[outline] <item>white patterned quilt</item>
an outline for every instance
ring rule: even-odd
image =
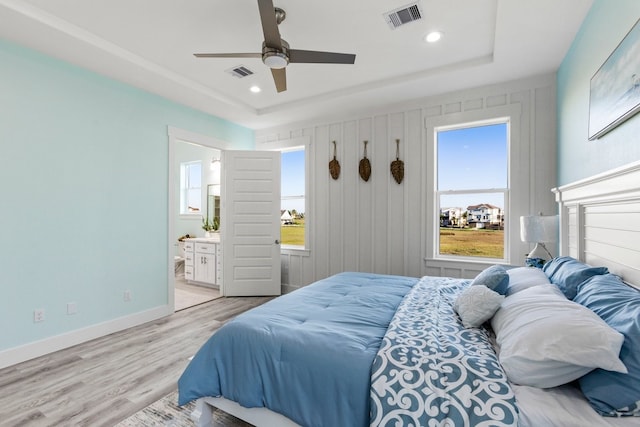
[[[518,426],[518,412],[514,393],[507,381],[506,376],[490,343],[487,331],[482,328],[465,328],[452,307],[456,296],[469,285],[469,280],[433,277],[423,277],[404,298],[391,322],[372,366],[371,389],[371,426],[478,427]]]

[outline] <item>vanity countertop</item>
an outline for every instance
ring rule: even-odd
[[[220,235],[218,234],[213,237],[209,237],[209,238],[205,237],[187,238],[183,240],[185,241],[197,242],[204,243],[220,243]]]

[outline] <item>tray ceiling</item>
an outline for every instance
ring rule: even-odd
[[[311,64],[289,64],[286,69],[288,87],[286,92],[277,93],[269,69],[257,58],[195,58],[195,52],[260,52],[263,38],[257,2],[249,0],[191,0],[183,2],[172,0],[81,0],[0,0],[0,37],[4,38],[197,109],[255,129],[314,118],[350,115],[362,110],[476,86],[507,81],[557,70],[593,0],[417,0],[422,17],[392,30],[385,18],[386,13],[408,5],[405,0],[333,0],[315,1],[275,0],[274,5],[286,10],[286,18],[279,27],[281,36],[295,49],[356,53],[355,65]],[[424,35],[434,29],[444,34],[439,42],[432,44],[424,42]],[[240,65],[254,73],[240,79],[228,72]],[[258,94],[249,90],[254,84],[262,89]]]

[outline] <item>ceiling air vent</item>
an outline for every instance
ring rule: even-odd
[[[254,74],[253,71],[249,70],[249,69],[242,65],[240,65],[227,70],[226,71],[226,72],[234,76],[234,77],[241,78]]]
[[[385,13],[384,17],[386,21],[392,29],[398,28],[399,26],[421,19],[422,15],[419,7],[417,3],[411,4],[395,10]]]

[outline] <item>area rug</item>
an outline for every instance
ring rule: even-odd
[[[194,401],[180,408],[177,404],[177,399],[178,393],[175,391],[148,406],[114,426],[117,427],[158,427],[162,426],[177,427],[192,427],[196,424],[191,420],[190,415],[195,405]],[[212,427],[251,427],[252,425],[245,422],[222,411],[216,409],[213,413],[213,422]]]

